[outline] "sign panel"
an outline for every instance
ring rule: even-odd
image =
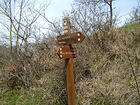
[[[66,17],[64,18],[63,19],[63,25],[64,33],[70,33],[70,19]]]
[[[63,46],[65,47],[60,47],[58,51],[58,53],[57,53],[60,58],[76,58],[76,48],[71,48],[67,46]]]
[[[61,35],[57,37],[58,43],[57,41],[58,45],[68,45],[72,44],[81,43],[85,38],[85,36],[80,32],[76,32],[74,33],[66,33],[65,35]]]

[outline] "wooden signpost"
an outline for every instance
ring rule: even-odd
[[[57,53],[60,58],[76,58],[76,48],[71,48],[67,46],[62,46],[64,47],[60,47],[58,51],[58,53]]]
[[[64,45],[75,44],[80,43],[84,40],[85,36],[80,32],[76,32],[74,33],[67,33],[64,35],[59,36],[57,37],[58,43],[58,45]]]
[[[57,37],[58,45],[62,45],[61,46],[58,51],[58,53],[57,53],[60,58],[64,58],[65,60],[66,70],[66,74],[67,88],[68,104],[69,105],[76,105],[76,97],[75,93],[74,78],[74,71],[73,62],[73,58],[76,58],[76,48],[73,48],[71,44],[74,44],[82,42],[84,40],[85,36],[80,32],[71,33],[70,30],[70,22],[69,18],[65,17],[63,20],[64,35],[61,35]]]

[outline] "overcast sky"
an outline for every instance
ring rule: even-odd
[[[49,0],[49,5],[47,10],[48,12],[48,16],[47,14],[48,18],[53,18],[51,19],[62,17],[64,11],[66,10],[70,10],[71,8],[72,3],[73,5],[74,0]]]
[[[60,19],[62,19],[63,13],[66,10],[71,10],[71,6],[74,2],[74,0],[35,0],[36,3],[38,4],[42,2],[45,3],[45,1],[46,1],[50,4],[49,5],[47,9],[47,14],[46,14],[49,19],[50,20],[52,21],[57,18]],[[129,15],[133,8],[137,6],[137,2],[140,1],[140,0],[117,0],[113,2],[114,11],[113,9],[113,11],[118,14],[119,14],[119,17],[121,17],[120,20],[119,26],[121,26],[125,23],[125,19],[129,17]],[[4,32],[5,34],[5,30],[1,27],[3,26],[0,26],[0,30],[3,30],[1,31],[0,32],[0,36],[2,35],[1,33]],[[42,26],[43,26],[47,25],[43,22],[43,23],[40,21],[40,24],[43,24]],[[46,32],[46,30],[45,28],[43,32]]]
[[[126,19],[129,18],[131,10],[132,11],[136,6],[137,8],[138,2],[139,1],[140,1],[140,0],[117,0],[114,2],[114,7],[115,7],[114,11],[118,13],[120,17],[121,22],[120,20],[120,26],[124,24]]]
[[[54,20],[52,19],[58,18],[62,18],[63,12],[66,10],[70,10],[71,8],[72,3],[73,5],[74,0],[50,0],[50,2],[49,0],[50,4],[48,8],[48,15],[47,13],[48,18]],[[116,0],[115,2],[114,0],[113,7],[114,7],[114,11],[118,13],[121,18],[121,24],[123,24],[125,20],[126,17],[127,19],[129,15],[133,8],[137,6],[137,1],[139,0]]]

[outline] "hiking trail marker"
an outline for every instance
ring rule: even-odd
[[[71,48],[68,46],[62,46],[64,47],[60,47],[58,51],[58,54],[60,58],[76,58],[76,48]]]
[[[74,71],[73,62],[73,58],[76,58],[76,48],[73,48],[72,45],[73,44],[81,43],[84,39],[86,37],[80,32],[71,33],[70,30],[70,19],[68,17],[64,17],[66,18],[63,18],[62,23],[63,23],[64,35],[61,35],[57,37],[57,44],[61,46],[58,51],[57,53],[59,57],[65,59],[66,73],[67,90],[68,101],[68,105],[76,105],[76,97],[75,92],[74,77]]]
[[[80,43],[84,40],[85,36],[80,32],[76,32],[74,33],[67,33],[64,35],[59,36],[57,37],[58,43],[58,45],[64,45],[75,44]]]

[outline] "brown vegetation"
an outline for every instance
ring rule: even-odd
[[[113,22],[109,24],[108,12],[104,8],[105,6],[101,4],[97,4],[94,2],[90,3],[86,0],[80,4],[76,4],[71,13],[66,13],[71,19],[71,24],[72,32],[81,31],[85,34],[86,38],[82,43],[73,46],[77,48],[77,58],[74,59],[74,63],[75,79],[76,89],[77,105],[128,105],[126,104],[135,105],[139,105],[140,101],[140,89],[139,91],[140,75],[140,30],[139,32],[140,26],[138,22],[137,26],[132,28],[128,27],[129,28],[124,27],[120,29],[113,27],[110,29],[108,28],[110,24],[114,25]],[[10,37],[15,35],[16,42],[16,46],[12,45],[13,36],[10,40],[10,47],[4,47],[4,45],[0,46],[0,92],[4,94],[0,94],[0,98],[3,97],[2,102],[0,99],[0,104],[5,104],[7,100],[4,97],[10,88],[10,93],[17,89],[28,92],[28,97],[31,97],[34,103],[32,104],[49,105],[67,105],[65,71],[64,66],[64,60],[60,59],[56,54],[59,47],[56,43],[56,39],[55,36],[61,34],[63,30],[59,22],[52,22],[47,19],[45,15],[42,15],[43,7],[40,11],[36,9],[35,15],[30,24],[30,22],[25,25],[21,23],[25,23],[20,20],[20,18],[17,22],[15,18],[9,16],[10,22],[14,28],[11,27],[9,38]],[[49,31],[47,34],[50,36],[41,40],[39,38],[33,35],[38,32],[37,31],[34,25],[39,17],[42,16],[44,20],[50,23]],[[35,42],[30,44],[30,40],[31,35],[35,37]],[[18,2],[22,8],[23,2]],[[18,104],[22,104],[19,100]],[[7,14],[8,11],[3,11]],[[0,10],[3,9],[1,6]],[[20,14],[21,13],[23,15],[21,10]]]

